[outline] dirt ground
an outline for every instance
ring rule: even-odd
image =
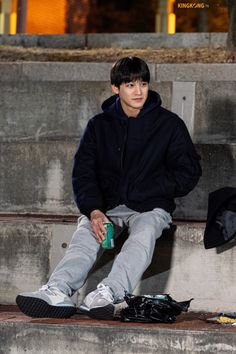
[[[225,63],[229,62],[225,48],[220,47],[218,48],[165,48],[153,49],[149,48],[145,49],[128,49],[114,48],[92,49],[62,49],[42,48],[38,47],[34,48],[27,48],[15,46],[10,46],[0,45],[0,62],[32,61],[56,61],[79,62],[113,62],[124,56],[137,56],[145,60],[150,63]]]

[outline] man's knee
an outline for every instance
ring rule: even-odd
[[[73,235],[71,240],[70,245],[77,244],[83,242],[85,243],[89,241],[91,237],[93,239],[94,237],[90,220],[85,216],[83,215],[78,218],[78,220],[77,227]]]
[[[163,225],[164,227],[169,225],[171,222],[172,221],[171,218],[170,214],[165,211],[161,209],[154,209],[150,211],[137,214],[135,216],[131,222],[132,226],[133,224],[137,224],[144,225],[142,226],[148,225],[156,227]]]
[[[147,237],[153,237],[155,240],[161,236],[162,232],[165,228],[169,228],[169,224],[171,223],[171,217],[168,213],[161,209],[155,209],[153,210],[148,212],[140,213],[134,217],[130,224],[130,232],[133,233],[138,233],[142,232]]]

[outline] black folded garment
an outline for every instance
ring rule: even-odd
[[[187,312],[190,305],[190,303],[193,299],[187,300],[189,301],[178,302],[172,299],[170,295],[166,294],[162,295],[149,295],[137,296],[127,293],[125,295],[125,300],[128,305],[129,306],[121,310],[121,321],[130,322],[152,322],[171,323],[175,322],[176,318],[182,311]]]
[[[223,210],[223,211],[218,213],[216,216],[216,221],[225,241],[229,241],[230,240],[234,237],[236,236],[236,213],[235,211],[227,210]]]

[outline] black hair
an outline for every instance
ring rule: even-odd
[[[114,65],[111,70],[110,76],[111,84],[117,86],[115,87],[119,87],[122,83],[126,83],[138,80],[141,80],[145,82],[150,82],[150,72],[146,62],[141,59],[137,57],[126,57],[117,61]]]

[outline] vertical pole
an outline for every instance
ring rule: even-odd
[[[10,23],[11,5],[11,0],[2,0],[0,5],[0,33],[7,33],[7,35],[10,31]]]
[[[17,33],[24,33],[26,32],[26,28],[27,10],[27,0],[18,0],[17,9]]]
[[[235,0],[229,0],[227,1],[228,5],[229,25],[229,27],[227,41],[227,49],[233,53],[233,52],[235,53],[236,51],[236,5]],[[233,59],[233,54],[232,55],[231,59]],[[235,55],[234,53],[234,61],[235,59]]]
[[[158,6],[157,10],[156,19],[155,31],[157,32],[168,33],[168,0],[159,0],[158,2]]]
[[[4,32],[4,15],[2,7],[2,4],[0,0],[0,34],[3,34]]]
[[[198,32],[207,32],[209,31],[208,20],[208,10],[209,9],[205,8],[198,11],[200,12],[199,15],[198,28]]]

